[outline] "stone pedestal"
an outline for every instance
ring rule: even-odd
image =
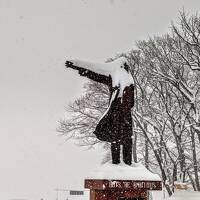
[[[148,198],[148,191],[151,190],[162,190],[162,186],[161,181],[144,181],[138,180],[140,181],[134,180],[111,180],[89,179],[85,179],[85,188],[91,189],[90,190],[90,200],[147,200]]]

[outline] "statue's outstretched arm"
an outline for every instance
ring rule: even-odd
[[[99,74],[90,70],[86,69],[82,67],[79,67],[73,64],[74,63],[70,61],[66,61],[65,65],[67,68],[71,68],[77,70],[79,72],[80,76],[84,76],[94,81],[108,85],[109,85],[110,81],[110,77],[109,77],[105,75]]]

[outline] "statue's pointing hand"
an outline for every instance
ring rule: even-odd
[[[82,76],[84,76],[86,71],[87,71],[87,70],[81,67],[74,65],[73,61],[68,61],[68,59],[65,63],[65,65],[67,68],[71,68],[75,70],[78,70],[78,73]]]
[[[69,61],[67,61],[66,60],[65,65],[67,68],[69,67],[72,67],[73,66],[73,62]]]

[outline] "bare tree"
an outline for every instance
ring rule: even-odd
[[[66,110],[70,117],[60,121],[60,125],[58,128],[58,132],[63,133],[61,134],[65,135],[66,139],[68,139],[72,138],[78,140],[80,146],[87,146],[91,147],[96,144],[101,142],[97,140],[93,132],[99,119],[105,111],[107,108],[109,93],[108,89],[105,85],[91,81],[84,85],[85,93],[86,94],[77,99],[71,104],[70,104]]]

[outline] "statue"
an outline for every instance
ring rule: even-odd
[[[110,95],[109,104],[108,108],[99,121],[95,129],[94,133],[99,140],[104,141],[111,143],[112,164],[120,164],[120,144],[122,147],[123,160],[125,164],[130,165],[132,164],[132,137],[133,133],[132,128],[132,122],[131,109],[134,104],[134,88],[133,79],[131,75],[129,66],[127,61],[125,57],[121,57],[111,62],[103,64],[99,64],[77,60],[68,60],[65,64],[67,68],[70,68],[78,71],[79,74],[99,83],[107,85],[109,89]]]

